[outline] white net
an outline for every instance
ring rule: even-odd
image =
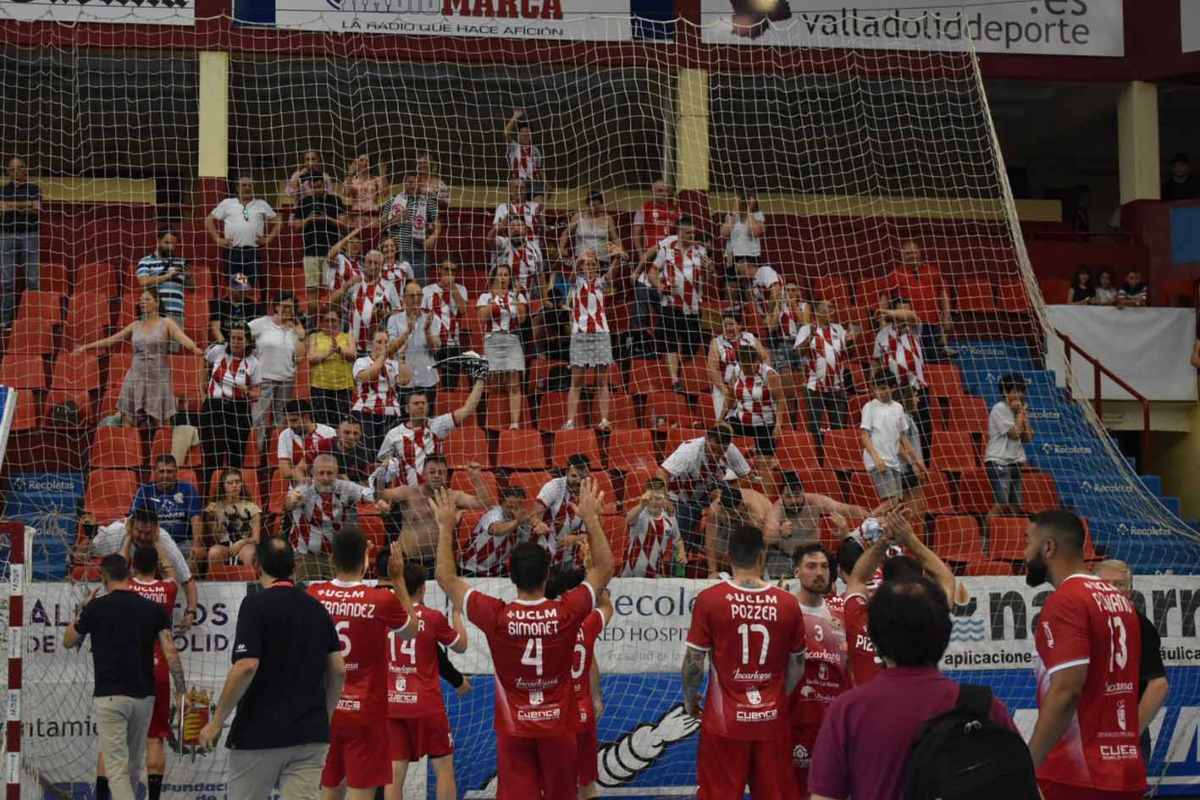
[[[858,436],[874,373],[897,374],[924,468],[902,479],[919,532],[966,580],[976,599],[960,613],[948,665],[994,686],[1027,727],[1033,705],[1030,624],[1042,599],[1018,579],[1026,513],[1062,503],[1087,517],[1090,557],[1125,558],[1137,573],[1195,573],[1197,536],[1147,491],[1090,411],[1046,371],[1047,324],[1006,184],[976,61],[968,54],[829,49],[708,48],[681,22],[672,41],[537,43],[287,32],[209,22],[194,28],[6,23],[0,53],[0,151],[21,156],[40,192],[36,288],[27,252],[4,296],[13,301],[0,381],[22,392],[5,459],[7,515],[36,529],[26,625],[23,776],[33,795],[77,796],[95,775],[87,657],[61,653],[61,627],[96,577],[87,560],[69,558],[83,517],[103,525],[126,517],[140,489],[201,574],[199,626],[180,638],[191,682],[211,697],[222,681],[251,551],[238,546],[252,529],[300,538],[322,522],[312,502],[286,514],[288,485],[310,485],[315,454],[331,449],[348,481],[367,486],[377,461],[421,468],[411,446],[384,439],[423,388],[431,415],[457,414],[453,434],[433,422],[452,485],[493,505],[508,486],[536,496],[582,452],[609,495],[606,524],[623,569],[684,577],[617,583],[617,621],[598,649],[607,711],[600,724],[602,785],[635,794],[685,794],[694,780],[695,731],[680,717],[677,666],[694,581],[722,568],[704,544],[729,521],[679,497],[685,552],[644,553],[623,520],[660,462],[718,421],[729,420],[749,471],[742,484],[774,499],[790,480],[861,510],[880,504]],[[490,687],[482,679],[465,699],[448,695],[462,790],[486,793],[493,776]],[[988,417],[1007,375],[1020,378],[1031,434],[1022,467],[987,474]],[[1169,650],[1194,634],[1195,593],[1168,575],[1138,589]],[[167,793],[208,797],[225,791],[224,758],[169,746]],[[1172,704],[1154,728],[1154,771],[1169,788],[1186,781],[1188,740],[1180,709]],[[602,252],[608,337],[595,334],[587,283],[568,300],[591,250]],[[486,576],[500,560],[474,537],[469,514],[459,535],[461,568]],[[357,519],[380,544],[401,531],[400,514],[361,502]],[[262,386],[247,394],[238,321],[253,323]],[[808,535],[838,547],[836,519],[797,525],[776,563]],[[459,351],[484,353],[496,370],[479,398]],[[1168,662],[1182,698],[1197,692],[1183,654]],[[222,495],[226,467],[239,468],[249,506]],[[388,290],[371,282],[379,247],[384,271],[418,278]],[[488,272],[499,263],[522,288],[511,304]],[[428,559],[428,538],[409,516],[410,555]],[[581,371],[573,394],[571,363],[602,363],[611,348],[614,367]],[[147,309],[175,317],[184,340],[152,316],[127,329]],[[347,284],[334,245],[368,278]],[[490,669],[484,651],[458,662],[470,674]],[[159,476],[159,457],[172,452],[179,474]],[[285,328],[301,325],[308,349],[299,352]],[[5,236],[26,232],[24,219],[6,217]],[[397,341],[405,369],[378,351]],[[452,283],[467,295],[446,317]],[[661,237],[679,234],[684,245],[653,250]],[[290,422],[286,399],[310,404]],[[247,276],[249,293],[231,288],[231,275]],[[570,514],[545,520],[558,536]],[[126,339],[73,352],[126,330]]]

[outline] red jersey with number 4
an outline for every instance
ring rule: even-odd
[[[1087,675],[1082,694],[1069,727],[1037,771],[1039,781],[1112,792],[1140,792],[1146,787],[1146,774],[1139,750],[1138,682],[1141,639],[1139,623],[1133,604],[1111,585],[1088,574],[1075,574],[1064,580],[1043,606],[1034,636],[1038,657],[1038,699],[1040,707],[1054,673],[1070,667],[1087,666]]]
[[[703,732],[740,740],[764,740],[787,734],[788,713],[785,678],[791,656],[805,653],[805,631],[799,604],[793,595],[775,586],[747,589],[726,580],[701,592],[696,599],[686,646],[708,653],[710,662],[710,677],[702,721]]]
[[[416,637],[402,641],[393,630],[388,637],[388,717],[393,718],[415,718],[446,713],[440,686],[437,645],[451,646],[458,641],[459,636],[442,613],[417,603],[414,607],[418,626]]]
[[[165,609],[168,619],[172,619],[178,588],[178,584],[174,581],[161,580],[143,581],[135,577],[130,582],[130,589],[140,596],[159,604]],[[154,653],[154,665],[156,681],[161,682],[166,681],[169,676],[168,668],[161,649],[161,644],[156,642]]]
[[[841,612],[823,602],[821,606],[812,609],[801,604],[805,630],[806,656],[804,677],[792,696],[791,721],[793,730],[808,728],[815,734],[830,703],[849,687],[849,676],[847,672],[847,655],[846,636]]]
[[[845,597],[843,605],[843,614],[850,681],[853,686],[861,686],[877,676],[883,667],[876,654],[874,645],[868,632],[867,598],[863,595],[856,593]]]
[[[579,719],[582,726],[594,722],[594,708],[591,687],[590,674],[594,660],[595,643],[605,627],[604,614],[598,609],[594,609],[585,619],[579,629],[572,662],[571,675],[579,708]]]
[[[308,593],[320,601],[332,619],[339,637],[346,674],[344,686],[335,713],[334,721],[341,717],[359,724],[384,718],[381,712],[387,703],[389,630],[405,627],[407,616],[403,606],[392,590],[368,586],[360,582],[350,583],[333,580],[314,583],[308,587]]]
[[[516,737],[543,738],[574,735],[578,726],[577,702],[571,677],[572,662],[579,629],[594,606],[595,596],[590,584],[584,583],[555,600],[521,601],[506,602],[473,589],[467,592],[464,602],[468,619],[483,631],[487,639],[494,664],[496,730]]]

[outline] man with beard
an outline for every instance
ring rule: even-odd
[[[355,276],[330,298],[330,304],[337,307],[344,298],[349,309],[350,328],[349,333],[356,349],[360,355],[369,350],[373,330],[386,326],[389,315],[401,308],[402,302],[393,283],[383,279],[384,257],[381,251],[373,249],[366,253],[362,263],[362,271]]]
[[[732,532],[745,525],[761,529],[765,542],[779,537],[779,510],[766,496],[756,490],[739,488],[723,481],[713,492],[708,517],[708,525],[705,537],[705,553],[710,579],[718,578],[729,566],[728,557],[729,540]]]
[[[828,515],[841,536],[849,532],[849,519],[860,519],[870,514],[865,508],[837,501],[823,494],[807,492],[798,473],[789,470],[782,473],[782,487],[779,500],[774,505],[780,521],[777,537],[767,539],[767,576],[774,579],[790,576],[794,567],[795,556],[803,546],[818,541],[821,517]]]
[[[338,434],[332,427],[314,422],[311,403],[301,400],[289,400],[285,408],[285,427],[279,434],[277,445],[277,457],[280,474],[289,482],[289,487],[293,487],[308,479],[311,464],[318,454],[332,451]]]
[[[550,551],[552,565],[576,563],[577,546],[587,539],[583,531],[584,523],[577,510],[580,487],[590,474],[590,461],[587,455],[577,453],[568,457],[568,467],[564,476],[552,479],[544,484],[537,497],[537,505],[541,510],[541,525],[534,526],[534,533],[545,536],[547,540],[544,545]]]
[[[1090,575],[1083,557],[1084,527],[1079,517],[1065,510],[1046,510],[1031,517],[1025,554],[1027,584],[1033,588],[1050,581],[1055,590],[1045,602],[1036,628],[1038,719],[1028,745],[1045,800],[1133,800],[1141,797],[1146,787],[1146,771],[1139,749],[1138,689],[1141,636],[1136,610],[1129,599],[1109,583]]]
[[[164,228],[159,231],[157,246],[155,252],[142,258],[136,266],[136,277],[140,288],[154,288],[158,293],[161,305],[161,314],[173,318],[182,328],[184,324],[185,306],[185,279],[187,272],[187,265],[183,258],[176,255],[178,235],[171,228]]]
[[[795,577],[800,581],[800,591],[796,594],[804,618],[806,647],[805,672],[800,684],[792,695],[790,708],[792,761],[801,798],[808,798],[808,776],[813,748],[826,708],[839,695],[849,687],[849,677],[846,670],[847,655],[844,625],[840,612],[825,601],[833,582],[833,561],[828,551],[820,543],[807,543],[795,551]]]

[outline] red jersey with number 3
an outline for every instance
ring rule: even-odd
[[[861,594],[855,593],[846,596],[843,605],[843,611],[849,672],[852,685],[861,686],[877,676],[883,668],[876,654],[874,645],[868,633],[867,620],[867,598]]]
[[[799,604],[794,596],[782,589],[769,585],[754,589],[740,588],[728,580],[700,592],[696,599],[687,640],[687,647],[707,653],[710,661],[710,677],[702,721],[702,732],[739,740],[764,740],[788,734],[788,699],[785,693],[786,671],[792,656],[805,653],[805,631]]]
[[[1063,581],[1043,606],[1034,636],[1038,657],[1038,699],[1040,707],[1056,671],[1086,665],[1087,674],[1082,693],[1068,728],[1037,771],[1039,781],[1112,792],[1140,792],[1146,787],[1146,774],[1139,750],[1140,727],[1138,709],[1139,662],[1141,649],[1140,625],[1132,602],[1111,585],[1088,574],[1074,574]]]
[[[407,615],[402,604],[393,592],[385,588],[368,586],[360,582],[350,583],[334,580],[314,583],[308,587],[308,593],[322,603],[334,623],[341,645],[346,674],[344,685],[333,721],[341,717],[357,723],[372,722],[383,718],[382,711],[387,704],[388,666],[388,639],[390,630],[405,627]]]
[[[166,611],[168,619],[172,619],[178,588],[176,581],[160,580],[144,581],[135,577],[130,582],[130,588],[138,595],[161,605]],[[162,682],[168,679],[168,668],[161,649],[161,644],[156,642],[154,653],[154,665],[156,681]]]
[[[446,713],[440,685],[437,645],[452,646],[458,641],[459,636],[442,613],[417,603],[414,607],[418,626],[417,636],[402,641],[393,630],[388,636],[388,717],[393,718],[415,718]]]
[[[571,677],[572,662],[579,629],[595,604],[594,590],[585,582],[556,600],[518,601],[508,603],[473,589],[467,592],[464,601],[467,616],[486,636],[494,664],[495,698],[494,724],[497,731],[517,737],[544,738],[574,735],[578,727],[577,702]]]
[[[830,703],[849,687],[846,636],[841,612],[824,603],[812,609],[801,604],[805,630],[806,656],[804,677],[792,696],[791,719],[793,730],[808,728],[815,734]]]
[[[585,725],[594,722],[594,709],[590,677],[594,656],[595,643],[605,627],[604,614],[598,609],[594,609],[585,619],[579,629],[572,662],[571,675],[574,685],[574,691],[578,702],[580,724]]]

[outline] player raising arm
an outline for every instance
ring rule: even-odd
[[[702,720],[698,757],[699,800],[740,800],[748,783],[752,800],[780,800],[797,796],[794,774],[790,763],[788,697],[804,674],[805,636],[801,609],[795,596],[764,581],[765,546],[761,529],[742,525],[731,534],[728,548],[733,577],[701,591],[695,601],[682,670],[685,711]],[[711,656],[711,675],[702,717],[699,701],[699,690],[707,658]]]
[[[613,571],[613,557],[599,517],[604,497],[590,478],[581,485],[578,510],[587,531],[592,560],[583,583],[554,601],[544,597],[550,559],[546,550],[533,542],[518,543],[511,552],[510,573],[518,598],[510,604],[474,589],[457,574],[451,541],[460,511],[444,489],[431,501],[439,527],[436,578],[448,598],[485,634],[495,667],[495,719],[499,800],[522,800],[539,797],[543,800],[576,800],[578,775],[576,734],[578,727],[578,708],[570,673],[579,629],[596,604],[596,598],[607,586]]]

